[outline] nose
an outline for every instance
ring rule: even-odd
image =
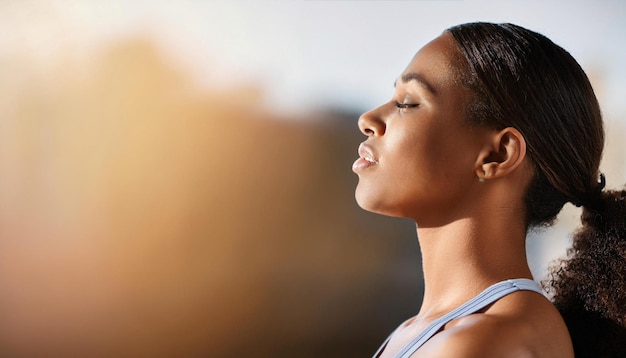
[[[365,113],[361,115],[358,121],[358,125],[361,132],[367,136],[382,136],[385,132],[386,127],[385,123],[380,115],[381,106]]]

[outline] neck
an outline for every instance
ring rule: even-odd
[[[509,278],[532,278],[526,259],[525,246],[525,229],[522,224],[516,226],[509,224],[516,221],[499,220],[499,223],[491,221],[489,226],[477,224],[479,220],[467,218],[458,220],[441,227],[417,229],[422,254],[425,285],[424,299],[418,316],[438,316],[453,309],[492,284]]]

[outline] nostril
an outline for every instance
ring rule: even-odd
[[[358,126],[361,132],[366,136],[371,137],[380,136],[384,134],[386,124],[384,118],[384,105],[369,111],[361,115],[358,121]]]

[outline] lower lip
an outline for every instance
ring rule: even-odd
[[[353,172],[357,173],[362,171],[372,166],[376,165],[376,163],[368,161],[362,158],[359,158],[353,163],[352,168]]]

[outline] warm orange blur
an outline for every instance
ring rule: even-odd
[[[0,84],[0,326],[0,356],[42,357],[289,356],[355,357],[370,354],[393,326],[416,309],[418,292],[406,292],[406,282],[417,283],[418,262],[413,227],[359,211],[352,196],[356,178],[350,170],[360,136],[355,127],[356,116],[326,113],[316,115],[333,117],[320,122],[276,119],[262,104],[262,89],[249,88],[224,93],[200,91],[186,76],[167,63],[148,39],[136,39],[115,45],[89,61],[66,59],[44,69],[29,64],[28,58],[6,60]],[[404,271],[398,282],[384,282]]]

